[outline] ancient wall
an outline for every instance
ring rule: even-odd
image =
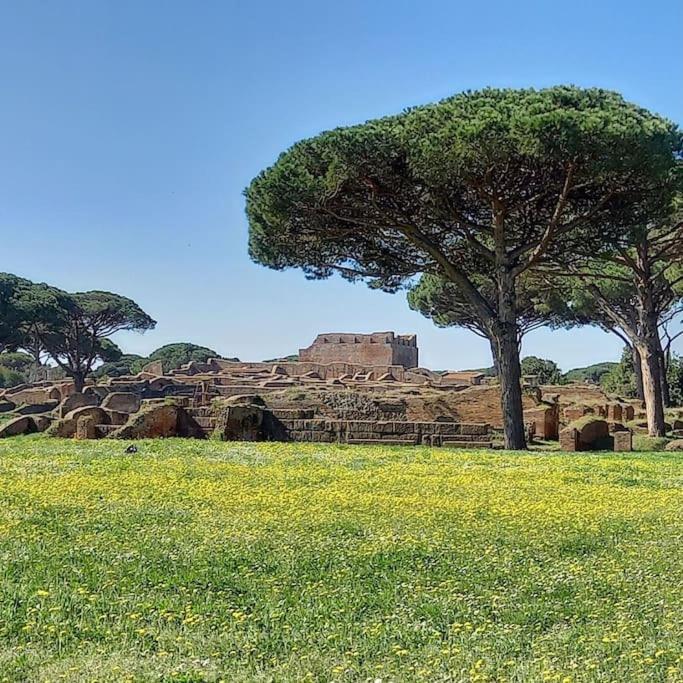
[[[318,335],[312,345],[299,351],[299,360],[325,364],[336,362],[344,362],[363,366],[398,365],[408,368],[418,367],[418,349],[415,335],[396,335],[392,332],[383,332],[368,334],[328,333]]]

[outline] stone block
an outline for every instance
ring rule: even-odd
[[[456,436],[462,434],[463,425],[459,423],[451,422],[447,422],[439,422],[431,423],[435,425],[434,426],[433,434],[438,434],[444,436]]]
[[[41,403],[25,404],[15,410],[16,413],[22,415],[29,415],[49,413],[55,409],[60,403],[56,400],[47,400]]]
[[[66,414],[64,419],[77,421],[80,417],[87,416],[92,416],[95,420],[95,424],[109,424],[109,418],[106,412],[101,408],[97,406],[83,406],[73,410]]]
[[[114,392],[107,395],[102,402],[101,408],[128,414],[139,412],[141,403],[140,397],[137,394],[129,392]]]
[[[163,404],[150,406],[130,417],[127,423],[111,433],[112,438],[126,439],[159,438],[178,436],[178,413],[183,410],[176,406]]]
[[[94,417],[91,415],[83,415],[77,419],[76,426],[75,438],[79,440],[89,440],[97,438],[96,422]]]
[[[35,423],[31,417],[27,416],[19,416],[8,421],[0,425],[0,438],[8,437],[32,433],[37,431]]]
[[[131,414],[112,410],[105,410],[106,413],[109,419],[108,423],[112,425],[121,426],[125,424],[128,420]]]
[[[491,428],[489,424],[460,424],[460,433],[464,435],[487,435],[491,432]]]
[[[560,431],[559,437],[560,445],[560,450],[568,452],[574,452],[578,450],[578,431],[571,426]]]
[[[614,445],[614,452],[629,452],[633,450],[632,437],[632,432],[628,429],[623,431],[616,431],[613,433]]]
[[[593,409],[586,406],[570,406],[563,409],[563,414],[565,421],[570,422],[579,419],[585,415],[593,413]]]
[[[615,422],[622,422],[623,418],[623,409],[621,404],[617,403],[611,403],[607,405],[606,416],[608,420]]]
[[[16,408],[16,404],[4,398],[0,400],[0,413],[11,412]]]
[[[63,418],[70,412],[78,408],[89,406],[98,406],[100,401],[96,393],[92,392],[87,393],[76,393],[66,397],[59,406],[58,412],[59,416]]]
[[[217,417],[216,426],[216,432],[222,440],[233,441],[260,441],[264,439],[263,426],[263,411],[261,407],[250,405],[235,405],[224,408]]]

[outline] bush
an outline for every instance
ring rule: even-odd
[[[0,388],[6,388],[15,386],[24,383],[25,377],[22,373],[7,367],[0,365]]]
[[[192,361],[199,362],[205,362],[211,358],[220,358],[221,356],[213,350],[208,348],[189,343],[173,343],[161,347],[149,355],[148,362],[161,361],[164,373],[178,368]]]
[[[97,378],[108,377],[118,377],[126,375],[136,375],[147,361],[147,359],[136,354],[123,354],[118,360],[104,363],[93,372],[93,376]]]
[[[637,393],[636,390],[636,379],[631,348],[625,347],[622,353],[622,357],[620,363],[616,364],[606,373],[601,376],[600,383],[604,391],[610,394],[617,394],[628,397],[635,397]]]
[[[639,434],[634,434],[633,439],[633,450],[645,452],[664,451],[667,444],[669,443],[670,439],[663,437],[655,437]]]
[[[564,375],[564,380],[568,382],[574,382],[572,381],[583,382],[587,381],[600,382],[601,378],[615,366],[619,363],[609,362],[605,362],[581,368],[576,368],[569,371]]]
[[[683,406],[683,357],[673,355],[668,366],[667,376],[669,384],[670,396],[672,405]]]
[[[537,376],[540,384],[560,384],[563,380],[562,374],[556,363],[553,361],[532,356],[528,356],[521,360],[521,369],[522,375],[530,375]]]
[[[5,352],[0,354],[0,366],[1,366],[26,374],[35,363],[35,361],[33,357],[25,353],[19,352]]]

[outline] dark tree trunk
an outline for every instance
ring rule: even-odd
[[[83,373],[72,373],[72,379],[74,383],[74,389],[76,393],[82,393],[85,386],[85,377]]]
[[[632,360],[634,369],[636,397],[643,402],[644,399],[643,379],[642,368],[642,363],[639,351],[635,345],[631,345]]]
[[[661,345],[661,340],[657,336],[658,358],[660,370],[660,378],[662,397],[664,407],[670,407],[671,405],[670,391],[667,373],[667,365],[664,351]]]
[[[631,340],[638,348],[641,358],[644,398],[647,417],[649,435],[657,437],[665,436],[664,410],[662,396],[661,369],[661,345],[659,336],[658,313],[654,298],[652,280],[651,265],[647,244],[643,244],[638,247],[637,260],[642,276],[637,286],[638,310],[638,339]]]
[[[492,357],[494,374],[496,377],[499,376],[499,370],[498,351],[497,342],[493,339],[489,339],[490,346]]]
[[[647,417],[649,436],[665,436],[665,430],[660,373],[659,356],[654,346],[644,345],[639,349],[642,361],[644,398]]]
[[[505,448],[511,450],[524,450],[527,446],[524,425],[521,382],[521,372],[517,330],[513,327],[500,330],[496,340],[498,348],[499,377],[501,393],[501,406],[503,419],[504,437]]]
[[[509,269],[502,258],[498,270],[498,318],[493,327],[493,336],[496,342],[498,363],[505,448],[511,450],[523,450],[527,448],[523,411],[519,341],[520,336],[516,316],[516,299],[515,282]]]

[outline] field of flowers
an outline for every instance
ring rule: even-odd
[[[227,681],[517,681],[683,681],[683,457],[659,454],[498,454],[422,448],[385,448],[290,444],[236,444],[174,440],[139,443],[139,453],[126,456],[122,443],[52,441],[38,436],[0,441],[0,681]]]

